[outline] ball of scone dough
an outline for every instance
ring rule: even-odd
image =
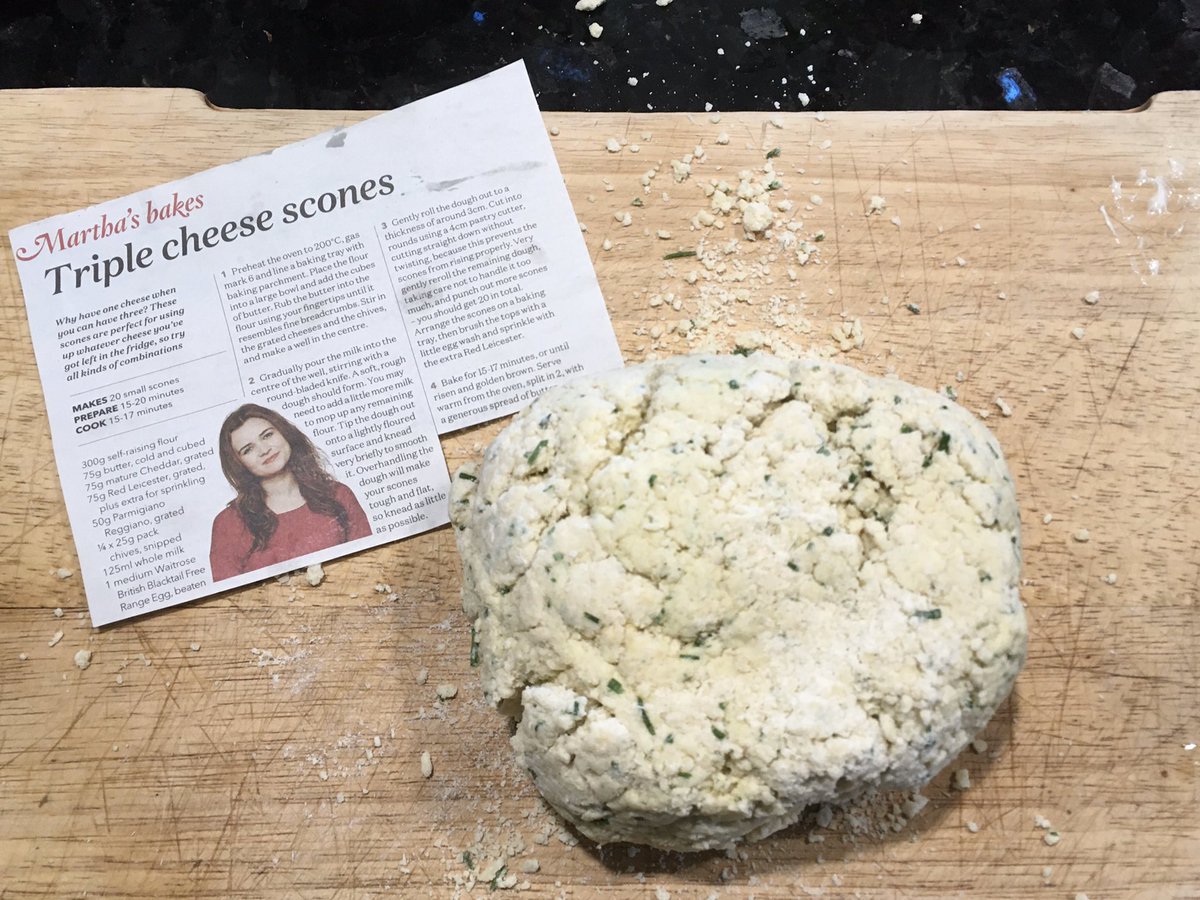
[[[755,353],[750,356],[689,356],[644,364],[555,387],[533,402],[489,446],[480,465],[458,471],[450,503],[464,570],[463,606],[472,621],[472,662],[479,664],[486,696],[517,719],[512,745],[548,802],[595,842],[631,841],[679,851],[715,848],[767,835],[794,822],[809,804],[845,801],[868,788],[911,789],[924,784],[971,740],[1008,694],[1026,655],[1026,624],[1019,596],[1019,520],[1013,485],[994,436],[964,409],[934,392],[819,360],[785,361]]]

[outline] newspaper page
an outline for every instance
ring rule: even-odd
[[[517,63],[470,83],[358,124],[102,204],[14,229],[10,235],[24,294],[57,460],[93,622],[99,626],[438,527],[448,521],[449,478],[437,436],[513,412],[550,385],[573,375],[619,367],[622,358],[523,65]]]

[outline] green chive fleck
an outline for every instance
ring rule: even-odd
[[[766,158],[769,159],[776,158],[780,156],[782,151],[780,147],[776,147],[771,150],[766,154]]]
[[[474,625],[472,623],[471,630],[471,636],[469,656],[469,663],[471,667],[478,667],[479,663],[479,645]]]
[[[827,526],[822,533],[826,536],[832,536],[834,532],[834,528],[831,526]]]
[[[736,346],[733,351],[733,355],[737,355],[747,357],[754,351],[751,349],[746,347]]]
[[[726,739],[726,733],[723,731],[713,726],[711,730],[713,734],[717,739],[722,740]]]
[[[728,383],[729,388],[736,389],[740,388],[740,384],[737,380],[731,379]]]
[[[690,654],[680,654],[680,658],[692,661],[699,661],[700,657],[696,655]]]
[[[594,623],[599,624],[601,620],[596,616],[589,612],[585,612],[584,615],[585,618]]]
[[[468,869],[473,869],[474,865],[474,860],[470,851],[463,851],[461,859]]]
[[[914,315],[919,315],[921,311],[920,307],[914,303],[909,303],[904,306],[909,311]]]
[[[478,480],[475,476],[465,472],[458,472],[458,478],[469,481],[474,482]]]
[[[637,700],[637,704],[643,723],[647,730],[652,736],[655,735],[655,730],[644,707],[642,698],[638,697]]]
[[[536,445],[534,449],[526,454],[525,457],[529,465],[533,465],[538,457],[542,449],[548,445],[547,441],[543,439]]]
[[[624,689],[622,683],[613,677],[607,684],[608,690],[617,694],[622,694]]]
[[[795,562],[789,561],[787,563],[787,567],[793,571],[798,572],[800,571],[800,568]]]
[[[697,251],[693,250],[681,250],[669,252],[663,256],[663,260],[668,260],[693,257],[697,257]]]
[[[644,203],[642,199],[638,197],[636,197],[631,201],[631,205],[638,207],[643,207]]]
[[[657,480],[657,474],[651,474],[648,479],[648,483],[649,487],[653,488]]]
[[[928,610],[918,610],[913,614],[918,618],[928,620],[934,620],[942,618],[942,612],[940,608],[933,608]]]
[[[951,437],[948,433],[942,432],[937,445],[936,449],[941,452],[948,452],[949,450]]]

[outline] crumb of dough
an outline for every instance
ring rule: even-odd
[[[1088,894],[1081,892],[1077,892],[1074,897],[1074,900],[1090,900]]]
[[[66,568],[60,567],[54,570],[55,576],[61,580],[65,580],[73,576],[73,571]]]
[[[536,874],[540,869],[540,862],[535,858],[531,858],[521,861],[520,870],[523,874]]]
[[[53,647],[57,645],[62,639],[64,635],[63,631],[59,630],[52,636],[48,643],[48,647]]]
[[[75,653],[74,658],[74,662],[77,667],[82,670],[86,669],[90,666],[93,654],[92,650],[82,649]]]
[[[1081,543],[1087,543],[1090,539],[1090,531],[1086,528],[1079,528],[1072,536],[1075,541]]]
[[[436,694],[439,699],[446,700],[454,698],[458,694],[458,689],[456,685],[447,683],[437,685]]]
[[[987,741],[979,738],[972,741],[972,748],[976,753],[981,754],[985,753],[989,747]]]
[[[319,586],[322,582],[325,576],[323,568],[320,563],[315,563],[307,567],[305,574],[306,579],[309,585],[313,587]]]
[[[419,685],[424,685],[427,683],[429,675],[429,670],[426,668],[421,668],[416,675],[416,683]]]
[[[63,618],[64,612],[60,606],[53,611],[53,615],[57,618]]]
[[[879,195],[872,195],[869,200],[868,207],[866,213],[869,216],[875,213],[879,213],[886,208],[886,199]]]
[[[1100,291],[1093,290],[1084,295],[1083,300],[1087,305],[1095,305],[1099,303],[1100,299]]]
[[[609,137],[604,145],[608,152],[613,153],[619,153],[621,149],[621,142],[616,137]]]
[[[1043,517],[1042,522],[1047,525],[1053,521],[1053,515],[1050,513],[1046,513]]]
[[[1112,585],[1116,585],[1118,581],[1118,577],[1116,573],[1112,572],[1108,572],[1102,579],[1105,584]]]
[[[549,130],[550,136],[557,136],[560,134],[560,130],[558,126],[552,126]]]
[[[1082,340],[1086,335],[1086,330],[1082,327],[1076,327],[1071,330],[1071,336],[1077,340]]]
[[[972,821],[968,821],[965,826],[968,831],[972,833],[977,833],[980,831],[980,827],[977,822]]]
[[[201,644],[194,642],[189,645],[190,652],[199,652],[201,648]]]
[[[589,32],[592,37],[597,39],[600,38],[603,32],[603,26],[596,22],[591,22],[588,27]]]
[[[579,0],[575,5],[575,10],[583,12],[588,12],[593,11],[603,5],[606,0]]]
[[[1034,819],[1034,824],[1036,828],[1045,830],[1051,828],[1051,821],[1039,814],[1035,814]]]
[[[420,768],[422,776],[427,779],[431,777],[433,773],[433,765],[430,753],[427,751],[422,751],[420,758]]]
[[[1011,417],[1013,414],[1013,408],[1001,397],[997,396],[994,401],[1001,413],[1002,417]]]
[[[1061,840],[1061,836],[1059,832],[1054,829],[1047,831],[1043,838],[1044,843],[1049,846],[1056,846]]]
[[[965,791],[971,788],[971,782],[969,770],[962,768],[955,771],[953,778],[953,786],[958,790]]]
[[[27,653],[21,652],[18,657],[20,661],[27,661],[29,657]]]

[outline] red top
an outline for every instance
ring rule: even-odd
[[[213,581],[219,581],[370,535],[371,526],[353,491],[339,482],[335,489],[335,498],[347,511],[348,536],[343,538],[336,519],[313,511],[306,504],[293,510],[277,514],[277,526],[266,547],[251,553],[253,538],[236,507],[228,506],[217,515],[213,523],[210,554],[210,564]]]

